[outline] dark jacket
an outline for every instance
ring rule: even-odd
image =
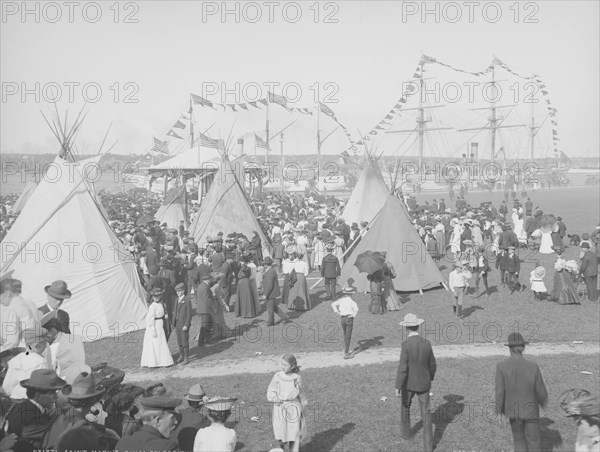
[[[535,362],[526,360],[519,354],[513,354],[512,356],[496,365],[495,391],[497,410],[511,419],[531,420],[539,419],[539,405],[543,406],[547,403],[548,395],[539,367]]]
[[[177,326],[181,327],[185,326],[189,329],[191,325],[192,318],[194,314],[192,308],[190,296],[187,295],[183,297],[183,302],[179,302],[178,298],[174,299],[173,316],[173,328],[177,327]]]
[[[513,246],[516,248],[519,246],[518,239],[515,233],[511,230],[507,230],[502,232],[499,238],[498,245],[500,249],[507,250],[509,246]]]
[[[158,430],[148,425],[144,425],[141,429],[132,435],[122,438],[117,444],[115,448],[116,451],[131,451],[136,450],[159,451],[171,451],[178,450],[178,446],[176,442],[168,438],[164,438]]]
[[[436,372],[436,362],[430,342],[418,335],[410,336],[402,345],[402,348],[396,381],[396,389],[400,391],[409,391],[419,393],[429,391]]]
[[[71,335],[70,326],[69,328],[70,322],[70,318],[69,314],[65,311],[58,309],[57,316],[58,321],[61,323],[64,332]],[[42,313],[42,315],[49,313],[51,309],[49,308],[47,304],[45,304],[37,309]]]
[[[500,264],[500,268],[508,272],[512,272],[519,273],[520,271],[520,262],[519,258],[515,252],[511,258],[508,252],[505,252],[502,256]]]
[[[213,314],[212,308],[214,295],[205,280],[198,287],[196,291],[197,304],[196,311],[197,315],[208,314]]]
[[[150,275],[157,275],[159,271],[159,261],[160,257],[156,250],[150,247],[148,247],[146,251],[146,266]]]
[[[46,433],[52,425],[52,421],[48,415],[41,412],[39,408],[27,399],[22,402],[14,404],[9,410],[3,425],[6,429],[6,434],[14,433],[20,438],[14,451],[25,450],[34,450],[42,448],[42,441]]]
[[[275,267],[271,266],[265,271],[262,281],[262,286],[264,294],[267,300],[271,299],[275,299],[281,295],[277,272]]]
[[[322,261],[321,268],[321,276],[324,278],[335,278],[339,277],[341,272],[339,260],[337,257],[330,253],[325,255]]]
[[[580,270],[580,274],[587,277],[594,276],[598,276],[598,257],[595,253],[590,250],[587,250],[584,255],[581,259]]]

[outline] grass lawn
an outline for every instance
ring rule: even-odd
[[[434,345],[504,341],[510,332],[518,329],[530,342],[570,342],[574,340],[598,342],[600,318],[598,304],[584,300],[581,305],[564,306],[548,301],[534,301],[530,289],[510,295],[507,290],[498,289],[499,273],[494,269],[489,278],[490,285],[495,291],[490,297],[466,298],[465,304],[466,318],[459,324],[452,317],[450,293],[442,289],[425,292],[423,298],[419,293],[401,294],[405,309],[380,316],[368,313],[369,297],[360,293],[357,297],[360,311],[354,323],[353,348],[358,341],[365,341],[366,346],[399,347],[404,338],[398,323],[408,311],[426,319],[422,332]],[[226,321],[233,335],[217,345],[199,350],[195,346],[191,351],[201,360],[228,359],[253,356],[255,352],[280,355],[287,352],[334,351],[343,349],[343,337],[338,317],[325,300],[324,288],[321,284],[312,294],[313,310],[292,313],[293,323],[279,323],[274,327],[266,327],[266,311],[254,319],[236,318],[233,313],[226,313]],[[88,363],[108,362],[119,368],[134,368],[139,366],[144,330],[117,337],[85,344]],[[546,255],[527,256],[524,252],[522,260],[521,282],[528,281],[529,273],[538,259],[548,268],[552,268],[555,257]],[[566,259],[578,259],[579,248],[566,248]],[[199,328],[199,318],[194,316],[190,335],[195,335]],[[451,264],[441,261],[440,266],[445,277],[449,273]],[[546,285],[551,291],[553,270],[548,270]],[[178,352],[174,333],[169,341],[173,353]]]
[[[416,434],[410,442],[399,438],[399,420],[400,400],[395,397],[394,388],[397,364],[389,363],[364,367],[318,369],[301,371],[309,402],[306,412],[309,437],[302,447],[303,451],[416,451],[422,449],[422,432],[419,413],[413,409],[412,420]],[[434,393],[433,404],[434,442],[438,451],[478,450],[512,450],[512,438],[509,425],[500,425],[493,411],[495,365],[499,358],[472,359],[438,359],[438,372],[432,389]],[[576,357],[560,355],[549,357],[539,357],[535,359],[540,366],[550,397],[548,408],[541,416],[542,446],[544,451],[570,451],[574,449],[577,428],[571,419],[562,417],[557,400],[562,392],[571,388],[579,388],[598,393],[600,368],[597,356]],[[231,417],[230,427],[235,428],[238,438],[238,450],[265,451],[275,446],[270,418],[270,408],[266,400],[266,392],[272,373],[202,379],[201,383],[209,395],[238,396],[238,403]],[[183,396],[196,380],[170,379],[166,384],[174,395]],[[580,374],[582,370],[591,371],[593,375]],[[252,416],[259,416],[258,423],[251,420]],[[385,396],[389,398],[385,402],[380,399]]]

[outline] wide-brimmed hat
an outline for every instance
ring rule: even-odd
[[[351,294],[356,292],[356,289],[352,287],[348,286],[343,289],[343,293],[347,294]]]
[[[165,292],[165,290],[161,288],[155,288],[151,290],[150,293],[151,296],[162,296]]]
[[[265,257],[264,257],[262,262],[264,266],[265,265],[272,265],[273,261],[271,257],[267,256]]]
[[[164,411],[169,412],[174,412],[175,408],[182,404],[182,400],[177,398],[168,397],[162,396],[154,396],[150,397],[142,398],[140,402],[143,407],[148,410]]]
[[[49,285],[44,288],[45,292],[52,297],[58,299],[69,299],[72,294],[68,289],[66,281],[58,280]]]
[[[203,401],[203,400],[206,395],[205,391],[201,385],[197,383],[190,388],[187,395],[184,396],[184,400],[185,399],[189,401],[199,402]]]
[[[71,386],[70,391],[67,395],[68,399],[79,400],[83,400],[93,398],[103,394],[106,390],[104,388],[98,389],[93,374],[86,372],[82,372],[76,377]]]
[[[581,248],[590,249],[590,246],[588,242],[582,242],[580,246]]]
[[[20,385],[25,388],[27,388],[44,391],[49,391],[58,390],[65,386],[66,381],[59,378],[55,371],[48,369],[36,369],[31,374],[30,378],[20,381]]]
[[[208,410],[213,411],[227,411],[232,409],[233,405],[237,399],[235,398],[214,397],[206,400],[205,405]]]
[[[335,248],[335,247],[334,243],[330,243],[332,242],[325,244],[325,248],[328,250],[331,250]]]
[[[424,321],[424,320],[417,317],[416,315],[409,313],[404,316],[404,320],[400,322],[399,321],[399,325],[406,327],[411,327],[421,325]]]
[[[528,344],[529,342],[524,340],[523,336],[520,333],[514,332],[508,335],[508,341],[509,342],[504,345],[510,347],[520,346],[524,346]]]

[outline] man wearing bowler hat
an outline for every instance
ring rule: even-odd
[[[179,349],[179,357],[176,363],[183,363],[184,365],[189,363],[189,332],[193,315],[191,300],[190,296],[185,295],[185,286],[182,282],[174,286],[177,294],[177,299],[175,302],[173,320],[173,324],[172,325],[176,332],[177,341]]]
[[[514,443],[514,451],[519,452],[527,452],[540,451],[539,406],[545,407],[548,400],[548,394],[539,367],[535,362],[527,360],[522,356],[526,343],[522,335],[516,332],[509,334],[507,345],[510,351],[510,357],[496,365],[495,392],[497,414],[509,417]]]
[[[142,408],[140,417],[144,426],[138,431],[132,435],[122,438],[115,446],[115,451],[130,451],[134,450],[149,451],[169,451],[180,450],[177,442],[170,439],[170,435],[172,434],[181,418],[180,414],[174,410],[182,403],[181,399],[161,396],[154,396],[141,399]]]
[[[396,381],[396,395],[401,397],[401,424],[400,435],[405,439],[410,439],[410,407],[413,396],[417,395],[420,407],[423,426],[423,433],[424,451],[429,452],[433,451],[433,439],[432,422],[430,410],[430,395],[431,383],[434,379],[436,371],[436,362],[431,344],[428,340],[419,336],[418,327],[425,321],[412,314],[407,314],[399,324],[407,329],[408,335],[407,340],[402,343],[402,348]]]
[[[7,413],[2,428],[5,433],[14,434],[19,438],[14,450],[32,450],[41,449],[44,436],[53,423],[52,413],[56,399],[56,394],[66,383],[51,369],[39,369],[32,372],[31,377],[20,382],[20,386],[26,389],[27,399],[20,403],[14,404]]]
[[[200,319],[200,330],[198,333],[198,347],[202,347],[209,339],[211,335],[215,333],[214,319],[213,315],[217,312],[214,304],[218,302],[213,294],[210,285],[212,278],[211,274],[205,274],[201,276],[201,281],[196,291],[196,312]]]
[[[276,312],[280,318],[286,320],[290,317],[278,306],[277,299],[281,294],[278,278],[277,269],[277,264],[267,255],[263,260],[263,265],[267,268],[263,275],[262,284],[264,294],[267,301],[267,307],[268,317],[267,326],[271,326],[274,325],[274,316]]]
[[[190,388],[187,395],[183,397],[188,402],[188,407],[179,410],[181,417],[181,421],[173,432],[170,437],[172,441],[177,441],[180,449],[185,451],[189,450],[193,450],[194,439],[198,430],[210,426],[210,421],[202,412],[203,407],[206,394],[202,386],[197,383]]]
[[[61,280],[57,280],[50,285],[45,287],[44,289],[47,294],[47,304],[40,307],[38,309],[43,315],[55,310],[57,311],[57,318],[62,323],[64,333],[71,334],[70,327],[69,329],[70,319],[69,315],[66,311],[59,309],[65,300],[71,298],[72,293],[68,290],[67,283]]]

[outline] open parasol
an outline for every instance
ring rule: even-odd
[[[380,252],[374,251],[366,251],[357,256],[356,260],[354,265],[358,268],[360,272],[365,272],[371,274],[379,270],[383,269],[385,261],[384,257]]]

